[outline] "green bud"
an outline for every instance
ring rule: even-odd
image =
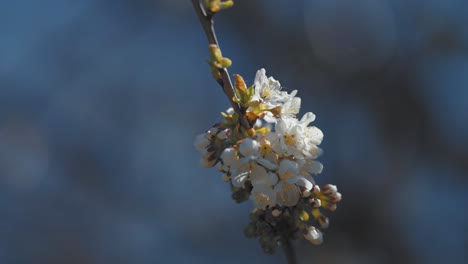
[[[217,45],[213,44],[210,44],[209,47],[209,53],[212,61],[217,61],[221,60],[222,56],[221,50],[219,49]]]
[[[219,4],[220,9],[226,9],[232,7],[234,4],[234,2],[229,0],[228,1],[222,2]]]
[[[304,210],[302,210],[299,215],[299,218],[300,220],[305,222],[309,220],[309,214]]]
[[[235,92],[237,96],[237,102],[241,104],[244,107],[248,107],[248,105],[250,101],[253,94],[251,94],[251,93],[247,87],[244,80],[241,75],[236,74],[234,75],[235,83]]]
[[[228,58],[222,58],[220,62],[220,66],[223,68],[227,68],[231,66],[232,65],[232,61]]]
[[[211,65],[212,69],[213,77],[214,75],[216,79],[220,79],[221,78],[220,74],[215,72],[217,69],[221,69],[229,67],[232,65],[232,61],[228,58],[226,58],[222,57],[222,55],[221,51],[218,47],[218,46],[214,44],[210,44],[209,47],[209,52],[210,58],[207,62]]]
[[[214,77],[214,79],[218,80],[222,79],[221,73],[220,73],[218,68],[211,66],[210,69],[211,72],[213,77]]]
[[[212,13],[216,13],[223,9],[226,9],[232,7],[234,4],[235,3],[231,0],[226,1],[222,2],[221,0],[204,0],[203,4],[204,4],[205,9],[211,12]]]

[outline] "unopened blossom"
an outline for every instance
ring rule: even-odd
[[[323,241],[323,236],[321,232],[316,228],[312,226],[307,228],[307,233],[303,236],[311,243],[317,245],[321,244]]]

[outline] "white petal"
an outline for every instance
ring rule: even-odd
[[[257,91],[260,92],[260,91],[263,87],[263,86],[267,84],[268,80],[268,79],[266,76],[266,70],[262,68],[263,69],[258,70],[256,74],[254,82],[255,89],[256,93]]]
[[[267,178],[267,183],[272,186],[276,184],[277,183],[279,179],[277,174],[270,172],[269,171]]]
[[[309,145],[309,151],[308,151],[311,155],[311,157],[315,159],[316,158],[320,156],[321,154],[322,156],[323,150],[315,145],[311,145],[310,147]]]
[[[203,134],[200,134],[195,137],[194,144],[195,148],[199,151],[201,151],[207,147],[209,145],[210,141],[206,138],[206,134],[205,133],[201,133]]]
[[[222,159],[224,164],[230,166],[232,166],[238,159],[236,152],[233,148],[226,148],[221,155],[221,159]]]
[[[283,159],[280,163],[278,170],[279,175],[282,176],[286,174],[297,175],[299,174],[299,171],[298,164],[295,162],[287,159]]]
[[[299,180],[303,178],[304,177],[298,176],[294,176],[290,177],[284,180],[285,181],[289,184],[296,184]]]
[[[257,154],[259,144],[257,141],[250,138],[247,138],[243,140],[239,147],[239,151],[242,155],[246,156],[249,156]]]
[[[314,126],[310,127],[309,126],[307,132],[309,140],[314,144],[319,146],[323,139],[323,132],[318,128]]]
[[[312,189],[313,185],[311,182],[304,178],[299,179],[296,183],[298,185],[303,187],[308,191],[310,191]]]
[[[257,165],[252,168],[251,175],[250,175],[252,183],[259,184],[264,184],[267,182],[267,178],[268,174],[266,170],[262,167]]]
[[[277,134],[285,134],[283,133],[287,132],[288,127],[284,119],[279,119],[277,123],[276,122],[275,131]]]
[[[268,80],[272,90],[275,91],[279,91],[281,90],[281,86],[279,81],[275,80],[273,77],[269,77]]]
[[[259,164],[263,166],[269,170],[274,170],[278,167],[277,164],[273,163],[266,159],[260,158],[257,161]]]
[[[291,91],[289,95],[290,97],[294,97],[297,93],[299,91],[296,90],[292,90],[294,91]]]
[[[299,200],[300,196],[300,190],[298,186],[289,184],[285,181],[281,181],[275,188],[275,191],[277,191],[277,194],[276,198],[278,203],[283,206],[292,206],[296,205]]]
[[[316,116],[311,112],[308,112],[304,114],[300,121],[303,125],[307,126],[312,122],[315,120]]]
[[[241,187],[243,186],[245,181],[246,181],[249,174],[249,172],[240,172],[242,173],[237,173],[232,175],[231,178],[232,178],[231,180],[232,184],[236,187]],[[233,173],[235,173],[234,171]]]
[[[272,188],[269,187],[264,185],[253,185],[253,188],[251,194],[251,198],[254,202],[257,208],[264,209],[268,206],[274,206],[276,203],[276,195]]]
[[[317,161],[313,161],[307,168],[308,171],[312,174],[320,174],[322,172],[323,168],[323,164],[321,162]]]
[[[277,122],[277,118],[273,116],[274,115],[270,112],[266,112],[266,114],[263,118],[266,122],[274,124]],[[261,119],[257,119],[257,121],[259,120]]]
[[[299,113],[300,108],[301,104],[301,98],[297,97],[294,97],[289,100],[285,102],[281,110],[281,114],[284,115],[288,116],[289,115],[294,115],[298,113]]]

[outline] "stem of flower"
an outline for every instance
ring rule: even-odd
[[[226,68],[220,68],[219,71],[222,78],[217,81],[222,88],[224,92],[228,98],[234,110],[239,116],[239,120],[241,124],[245,129],[249,129],[251,127],[245,115],[245,111],[240,108],[238,104],[233,101],[235,95],[233,86],[228,72]],[[214,28],[213,14],[208,13],[203,6],[203,4],[198,0],[192,0],[192,3],[201,23],[207,37],[209,44],[215,44],[219,47]]]
[[[288,237],[284,236],[283,236],[281,240],[281,245],[283,249],[285,255],[287,259],[287,263],[290,264],[297,264],[295,252],[293,245]]]

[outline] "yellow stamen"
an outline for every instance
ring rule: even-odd
[[[269,205],[270,201],[270,200],[269,196],[265,195],[261,193],[257,193],[256,192],[255,197],[257,201],[260,205]]]
[[[287,172],[282,175],[280,175],[280,179],[283,180],[287,179],[293,176],[293,174],[289,172]]]
[[[288,145],[295,145],[296,143],[295,137],[294,135],[290,135],[286,134],[285,136],[284,134],[285,143]]]

